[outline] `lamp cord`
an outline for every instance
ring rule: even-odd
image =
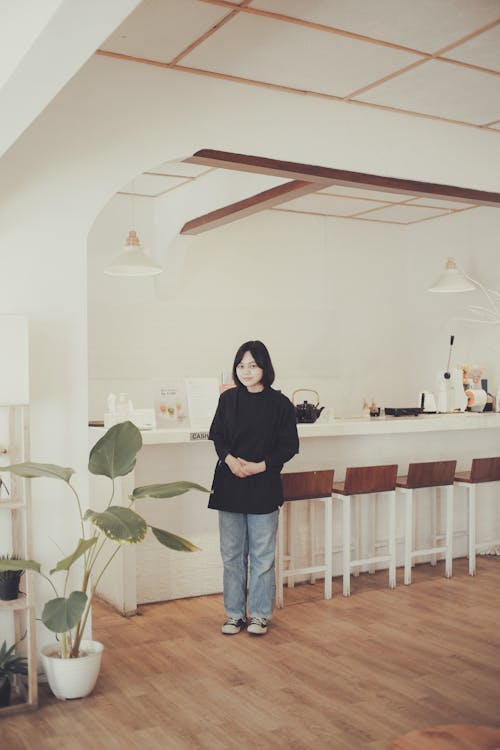
[[[136,231],[135,218],[135,179],[133,179],[132,182],[132,194],[131,198],[132,206],[132,229]]]

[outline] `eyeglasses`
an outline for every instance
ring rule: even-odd
[[[250,364],[243,363],[239,363],[237,366],[237,370],[243,370],[247,368],[251,370],[262,369],[255,363],[248,363]]]

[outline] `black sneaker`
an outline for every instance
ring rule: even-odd
[[[254,635],[263,635],[267,633],[267,620],[264,618],[256,617],[252,617],[248,626],[247,630],[249,634]]]
[[[239,633],[241,629],[245,626],[246,622],[241,618],[231,617],[221,626],[221,633],[226,634],[233,635]]]

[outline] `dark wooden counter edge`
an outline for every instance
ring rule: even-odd
[[[88,425],[90,427],[104,427],[104,421],[102,420],[89,420]]]

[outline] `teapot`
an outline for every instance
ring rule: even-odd
[[[317,420],[324,408],[325,407],[319,407],[319,396],[318,392],[312,389],[304,388],[300,388],[293,391],[291,399],[292,403],[295,407],[296,419],[297,423],[313,423]],[[301,391],[306,392],[313,392],[316,396],[316,404],[309,403],[305,400],[302,404],[295,404],[294,398],[296,393]]]

